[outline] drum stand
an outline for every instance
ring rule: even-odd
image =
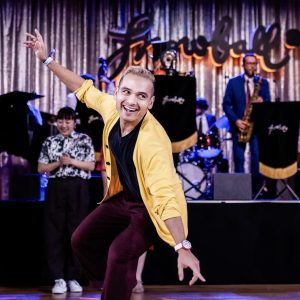
[[[202,169],[204,174],[203,178],[199,181],[193,182],[188,178],[180,171],[177,168],[177,172],[182,179],[183,180],[188,184],[188,188],[184,189],[184,193],[187,199],[192,200],[209,200],[213,199],[213,195],[212,174],[212,169],[214,165],[210,160],[206,159],[205,159],[203,168]],[[204,191],[202,190],[204,189],[201,190],[203,184],[206,184]]]
[[[207,182],[207,185],[205,190],[202,194],[202,199],[212,200],[213,198],[213,193],[212,176],[212,169],[214,166],[212,162],[208,160],[205,160],[203,170],[205,175],[204,178]]]
[[[177,172],[181,178],[189,184],[189,187],[183,191],[187,199],[192,200],[196,200],[203,199],[204,194],[205,193],[200,190],[202,184],[206,179],[206,175],[202,178],[200,182],[197,182],[195,183],[191,181],[181,172],[177,170]],[[196,198],[187,194],[191,191],[193,191],[199,193],[198,197]]]
[[[179,154],[179,162],[176,168],[176,170],[181,179],[183,189],[186,199],[193,200],[213,200],[213,185],[212,180],[213,168],[217,166],[218,161],[220,160],[219,156],[221,155],[222,151],[216,148],[208,149],[204,150],[199,154],[199,150],[192,148],[194,149],[186,153],[181,153],[181,157]],[[199,175],[197,170],[202,170]],[[192,168],[186,168],[189,166],[194,166]],[[192,178],[188,177],[193,174]],[[196,170],[193,170],[194,167]]]

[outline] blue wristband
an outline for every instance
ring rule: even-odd
[[[43,61],[43,64],[47,66],[49,66],[47,65],[53,61],[53,59],[50,55],[48,58],[47,56],[47,59]]]

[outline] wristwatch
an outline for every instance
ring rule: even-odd
[[[187,240],[183,240],[183,241],[177,244],[177,246],[176,244],[174,248],[176,252],[180,249],[190,250],[192,247],[191,243]]]

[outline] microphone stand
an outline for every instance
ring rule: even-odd
[[[275,102],[281,102],[281,99],[278,92],[278,87],[277,82],[274,78],[273,81],[275,85]]]

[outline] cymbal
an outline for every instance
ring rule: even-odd
[[[29,101],[44,97],[44,95],[38,94],[34,92],[30,93],[28,92],[18,91],[15,91],[0,95],[0,105],[9,104],[21,104],[23,105]]]

